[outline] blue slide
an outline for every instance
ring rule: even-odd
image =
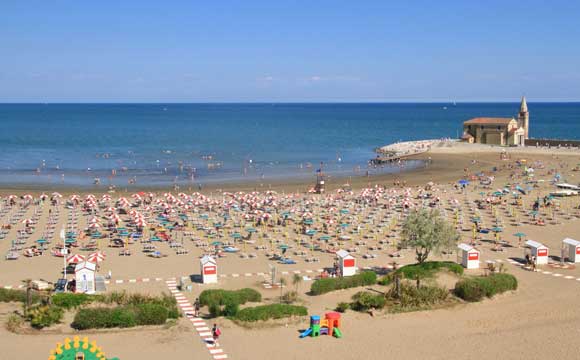
[[[303,338],[311,334],[312,330],[311,328],[310,328],[306,330],[302,333],[301,333],[299,337],[302,338]]]

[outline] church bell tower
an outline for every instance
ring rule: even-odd
[[[520,110],[518,116],[518,126],[523,127],[525,132],[524,134],[524,138],[527,139],[529,138],[529,113],[525,96],[523,96],[521,101]]]

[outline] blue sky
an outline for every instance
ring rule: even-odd
[[[118,0],[83,1],[5,0],[0,2],[0,102],[161,102],[284,101],[516,101],[523,93],[532,101],[580,100],[580,1],[391,1],[387,0],[229,1],[182,0],[178,1]]]

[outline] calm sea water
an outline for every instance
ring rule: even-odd
[[[127,184],[132,177],[141,185],[199,184],[227,181],[253,181],[296,177],[313,178],[322,161],[327,174],[347,176],[378,172],[402,171],[397,167],[367,170],[367,161],[374,156],[373,149],[392,142],[428,138],[455,137],[461,134],[461,125],[464,120],[478,116],[515,116],[520,106],[516,103],[423,104],[56,104],[40,105],[0,104],[0,183],[42,184],[91,186],[95,177],[100,178],[102,184]],[[531,136],[572,139],[580,139],[580,103],[529,103]]]

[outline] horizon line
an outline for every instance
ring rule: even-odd
[[[354,100],[336,101],[331,100],[327,101],[290,100],[286,101],[281,100],[273,101],[262,100],[250,101],[238,101],[234,100],[232,101],[53,101],[46,102],[34,101],[16,101],[6,102],[0,101],[0,105],[161,105],[165,104],[182,105],[225,104],[454,104],[467,104],[504,103],[509,104],[516,103],[520,103],[520,100],[449,100],[445,101],[441,100],[400,100],[396,101],[362,100],[358,101]],[[549,100],[543,99],[532,101],[525,99],[530,103],[580,103],[580,99],[570,100]]]

